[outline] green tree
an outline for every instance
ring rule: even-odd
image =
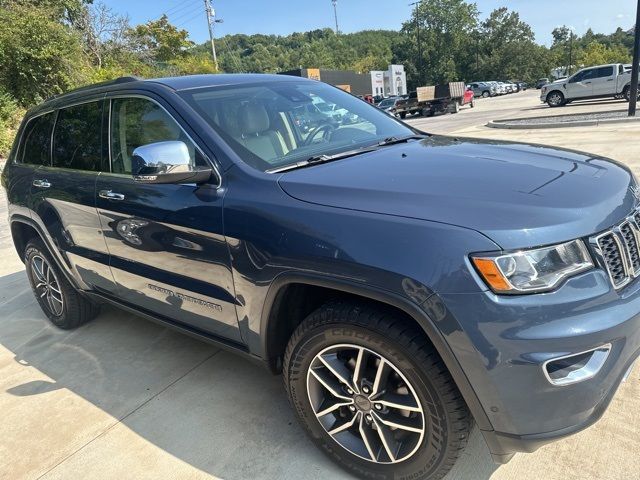
[[[412,63],[416,65],[416,75],[411,75],[409,83],[414,87],[420,84],[444,83],[466,77],[469,73],[469,63],[472,55],[470,51],[473,44],[473,33],[477,27],[478,11],[476,5],[462,0],[424,0],[415,9],[410,20],[404,23],[402,27],[403,40],[394,45],[394,57],[397,63]],[[419,52],[417,43],[422,44]]]
[[[167,15],[163,15],[160,19],[154,21],[150,21],[145,24],[137,26],[129,31],[132,49],[142,56],[147,56],[152,59],[159,62],[167,62],[176,58],[187,55],[187,50],[195,44],[188,39],[188,31],[179,29],[170,23]]]
[[[478,78],[495,79],[525,80],[531,82],[538,78],[547,76],[553,65],[551,57],[547,49],[536,44],[533,30],[527,23],[521,20],[519,14],[504,7],[494,10],[480,26],[478,39],[479,59],[479,67]]]
[[[22,105],[32,105],[51,95],[60,93],[85,82],[89,77],[89,66],[84,55],[79,37],[70,27],[51,19],[51,10],[15,4],[8,8],[0,9],[0,65],[0,87],[13,97]]]
[[[585,67],[613,63],[627,63],[631,61],[631,56],[629,50],[623,46],[614,44],[610,48],[604,44],[597,41],[593,40],[586,47],[581,49],[576,58],[578,65]]]

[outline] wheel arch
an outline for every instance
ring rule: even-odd
[[[50,241],[36,222],[29,218],[19,215],[13,215],[10,220],[10,227],[14,246],[18,255],[20,260],[24,262],[24,252],[29,241],[34,238],[40,239],[60,270],[68,281],[77,289],[78,285],[74,277],[70,274],[69,267],[61,256],[57,249],[53,248]]]
[[[279,373],[281,369],[281,359],[292,333],[305,317],[329,299],[337,296],[362,301],[395,311],[402,315],[406,320],[417,324],[431,342],[444,362],[481,430],[494,430],[475,392],[445,338],[425,312],[415,303],[393,292],[343,279],[327,278],[310,274],[295,274],[282,274],[271,284],[264,303],[260,327],[261,355],[273,373]],[[310,302],[307,295],[311,293]]]

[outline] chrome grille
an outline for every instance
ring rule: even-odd
[[[625,222],[619,227],[621,236],[627,251],[630,269],[634,276],[640,272],[640,253],[638,247],[638,242],[636,234],[632,225],[629,221]]]
[[[640,275],[640,210],[618,225],[607,231],[602,233],[591,239],[591,244],[596,247],[596,251],[600,254],[603,266],[608,273],[614,288],[618,289],[623,287],[635,277]]]

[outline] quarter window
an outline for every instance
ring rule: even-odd
[[[99,171],[101,163],[101,136],[102,102],[91,102],[62,109],[59,111],[54,133],[53,156],[53,167],[93,171]]]
[[[193,165],[207,165],[205,160],[178,124],[162,107],[151,101],[141,98],[122,98],[112,100],[111,117],[111,167],[113,173],[129,174],[138,172],[140,166],[134,164],[133,151],[140,146],[165,141],[183,141],[188,147]]]
[[[32,119],[27,125],[23,136],[24,140],[22,150],[19,156],[21,162],[26,164],[41,165],[50,165],[50,158],[51,136],[55,116],[53,112]]]

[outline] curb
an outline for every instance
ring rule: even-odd
[[[598,119],[594,120],[586,120],[570,122],[543,123],[533,124],[511,124],[507,122],[520,121],[524,119],[511,119],[492,121],[489,122],[485,125],[490,128],[523,130],[528,129],[544,129],[565,128],[589,126],[595,126],[611,124],[629,123],[640,122],[640,117],[635,117],[631,118]],[[537,117],[540,118],[551,118],[549,117]]]

